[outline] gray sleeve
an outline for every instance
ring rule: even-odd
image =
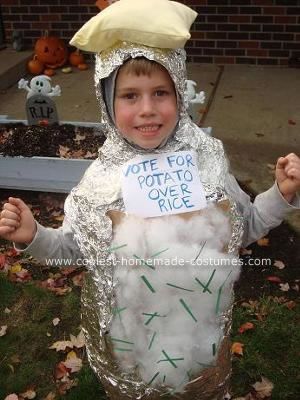
[[[243,216],[244,220],[245,228],[242,245],[245,247],[264,236],[272,229],[279,225],[289,211],[300,208],[300,197],[296,195],[291,204],[286,201],[281,194],[276,183],[268,190],[256,196],[254,202],[252,203],[249,196],[240,188],[235,178],[229,173],[226,183],[226,189],[229,194],[237,202],[239,210]]]
[[[63,266],[78,265],[83,265],[78,263],[78,259],[82,259],[82,255],[77,245],[69,223],[66,217],[65,218],[62,227],[57,229],[51,228],[45,228],[37,222],[37,232],[32,242],[27,246],[17,243],[14,244],[17,250],[28,253],[42,263],[49,264],[49,259],[54,261],[51,265]]]

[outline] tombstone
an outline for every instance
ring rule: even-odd
[[[44,123],[48,125],[58,124],[58,116],[55,103],[50,97],[38,94],[28,97],[26,104],[26,110],[28,125],[40,125]]]

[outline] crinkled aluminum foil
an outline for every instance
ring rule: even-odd
[[[125,43],[120,44],[96,56],[96,69],[95,73],[96,91],[100,105],[102,121],[105,126],[106,142],[99,150],[99,156],[87,170],[81,182],[73,189],[66,202],[65,209],[67,217],[74,231],[75,238],[88,264],[89,273],[83,290],[82,299],[83,326],[87,341],[87,350],[90,363],[95,372],[110,393],[118,393],[112,398],[136,399],[157,398],[166,391],[149,387],[135,375],[122,373],[118,368],[107,336],[114,316],[115,298],[113,274],[114,253],[109,250],[112,237],[112,221],[105,215],[108,210],[124,211],[120,182],[120,167],[130,159],[140,154],[145,154],[146,150],[138,149],[123,140],[118,131],[111,123],[103,100],[100,81],[121,65],[130,57],[142,56],[162,64],[169,72],[175,84],[180,102],[180,119],[176,133],[169,139],[164,147],[150,152],[157,153],[194,149],[197,153],[199,173],[209,202],[229,199],[231,206],[232,236],[229,246],[229,253],[236,254],[240,245],[243,231],[242,220],[233,199],[229,198],[225,190],[225,178],[228,171],[227,161],[220,141],[209,136],[193,123],[187,114],[184,97],[185,67],[185,50],[175,50],[157,49]],[[223,317],[223,321],[230,321],[231,317],[231,309]],[[193,399],[204,399],[204,393],[200,394]],[[224,338],[229,333],[224,331]]]

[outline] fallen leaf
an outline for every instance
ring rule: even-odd
[[[78,149],[80,150],[73,151],[71,152],[70,157],[71,158],[82,158],[84,155],[84,150],[82,149]]]
[[[83,140],[86,139],[86,136],[84,135],[79,134],[81,133],[77,133],[74,139],[74,142],[79,143]]]
[[[84,156],[85,159],[94,158],[97,156],[97,153],[93,153],[89,151],[88,150]]]
[[[0,269],[2,269],[6,263],[6,256],[4,254],[0,254]]]
[[[53,319],[52,322],[54,326],[57,326],[59,324],[60,320],[57,316],[56,318]]]
[[[30,389],[29,389],[25,392],[20,394],[20,396],[21,396],[25,399],[34,399],[36,396],[36,392],[34,390]]]
[[[64,377],[69,375],[69,372],[67,368],[61,360],[55,367],[54,375],[56,380],[62,379]]]
[[[263,399],[266,397],[270,397],[272,393],[272,391],[274,387],[273,383],[266,378],[262,377],[262,381],[260,383],[259,381],[252,385],[256,392],[257,392],[257,396],[259,399]]]
[[[283,304],[287,307],[287,308],[291,310],[292,309],[296,306],[296,302],[292,300],[290,301],[289,301]]]
[[[7,330],[7,325],[4,325],[0,327],[0,337],[1,337],[5,335]]]
[[[64,219],[64,215],[61,215],[54,217],[55,222],[56,221],[60,221],[61,223]]]
[[[70,338],[71,342],[75,348],[80,348],[85,346],[85,339],[82,329],[77,336],[77,337],[72,335],[71,333]]]
[[[262,247],[270,246],[269,245],[269,239],[267,238],[262,238],[258,240],[257,239],[257,244]]]
[[[295,284],[291,286],[292,289],[298,292],[299,292],[299,285],[297,284]]]
[[[77,268],[73,266],[69,266],[71,267],[65,267],[61,269],[61,273],[65,276],[67,276],[75,271],[76,271]]]
[[[232,354],[243,355],[243,350],[244,344],[243,344],[239,342],[234,342],[231,347],[231,352]]]
[[[276,165],[274,164],[269,164],[268,162],[267,167],[270,171],[275,171],[276,167]]]
[[[20,358],[18,354],[14,354],[16,355],[12,355],[10,358],[11,362],[15,364],[17,364],[21,362]]]
[[[54,349],[58,352],[59,351],[65,351],[67,347],[68,348],[73,348],[73,343],[71,341],[67,340],[68,341],[57,341],[50,346],[49,349]]]
[[[242,334],[243,333],[248,330],[250,330],[254,329],[254,324],[250,322],[247,322],[243,324],[239,327],[238,332]]]
[[[47,393],[49,394],[42,400],[55,400],[56,396],[55,393],[51,392]]]
[[[285,268],[285,264],[281,261],[279,260],[275,260],[273,266],[274,266],[279,269],[283,269]]]
[[[61,383],[58,387],[58,393],[61,395],[67,394],[65,393],[72,388],[72,387],[77,386],[78,382],[76,379],[72,380],[67,377],[64,378],[66,378],[63,383]]]
[[[14,274],[15,274],[21,271],[22,269],[22,268],[21,264],[17,263],[17,264],[12,265],[10,269],[10,272]]]
[[[4,400],[18,400],[18,396],[14,393],[12,394],[8,394],[10,395],[6,396]]]
[[[296,122],[294,120],[290,119],[288,121],[289,126],[290,125],[296,125]]]
[[[252,254],[252,250],[251,249],[241,248],[240,251],[240,255],[250,255]]]
[[[282,282],[280,278],[276,276],[269,276],[265,278],[267,279],[265,280],[267,280],[274,283],[278,283]]]
[[[75,286],[77,286],[82,287],[84,282],[85,272],[86,271],[82,271],[82,272],[72,277],[72,281]]]
[[[63,363],[66,367],[72,373],[80,371],[80,370],[82,367],[82,361],[81,359],[77,357],[76,353],[73,351],[72,351],[68,353],[67,358]]]
[[[63,158],[70,158],[70,154],[69,153],[70,149],[69,148],[65,146],[59,145],[58,155]]]
[[[279,286],[280,286],[280,290],[285,292],[290,290],[290,287],[288,283],[280,283]]]

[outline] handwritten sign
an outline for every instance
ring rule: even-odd
[[[205,193],[199,175],[196,162],[196,153],[193,151],[180,151],[180,152],[157,154],[152,154],[136,157],[125,164],[122,169],[122,188],[125,207],[127,212],[144,217],[151,217],[163,215],[184,213],[201,209],[206,207],[206,202]]]

